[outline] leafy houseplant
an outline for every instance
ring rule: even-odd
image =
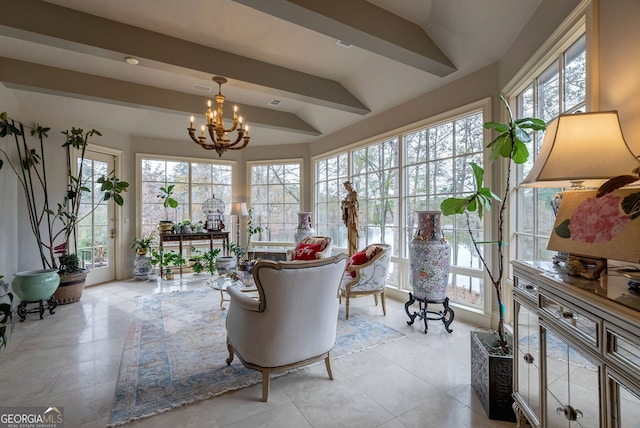
[[[0,138],[13,134],[15,145],[15,153],[11,153],[8,147],[0,147],[0,151],[15,174],[24,192],[30,225],[36,241],[44,269],[58,269],[61,274],[83,271],[74,252],[77,248],[76,226],[102,203],[111,200],[121,206],[124,202],[123,193],[127,191],[129,184],[116,177],[113,171],[107,176],[102,175],[96,181],[100,186],[99,192],[95,192],[93,209],[81,211],[83,194],[91,192],[87,181],[93,177],[90,171],[85,170],[85,156],[89,138],[102,135],[95,129],[86,132],[82,129],[74,128],[62,132],[65,136],[65,141],[61,148],[65,149],[67,188],[62,200],[54,204],[49,192],[44,141],[50,128],[38,126],[31,128],[30,134],[37,137],[38,144],[30,146],[26,139],[25,124],[10,119],[5,111],[0,116]],[[77,172],[72,166],[72,149],[78,152],[78,163]],[[56,254],[61,254],[60,261],[57,260]],[[0,158],[0,169],[4,164]]]
[[[143,255],[154,248],[156,244],[155,238],[151,232],[149,235],[140,237],[141,238],[135,238],[132,242],[131,248],[135,249],[138,255]]]
[[[502,283],[505,271],[504,264],[504,249],[506,244],[504,240],[505,212],[508,202],[512,163],[521,164],[527,161],[529,154],[525,144],[531,141],[531,137],[526,130],[537,131],[542,131],[546,129],[546,125],[543,120],[535,118],[514,119],[510,108],[506,100],[501,95],[500,99],[507,109],[509,119],[508,123],[492,122],[484,123],[485,128],[494,130],[500,134],[487,145],[490,150],[490,160],[494,161],[503,158],[508,160],[508,165],[505,173],[504,192],[502,198],[498,197],[490,188],[484,186],[484,169],[480,166],[471,162],[476,187],[474,193],[464,198],[448,198],[442,202],[441,209],[444,215],[464,214],[466,218],[468,231],[477,254],[484,268],[487,272],[496,294],[499,311],[499,319],[497,331],[499,348],[506,355],[510,353],[509,346],[505,336],[504,323],[505,307],[502,301]],[[493,202],[498,203],[497,226],[497,240],[479,242],[472,232],[470,213],[477,212],[478,218],[482,218],[485,211],[490,211]],[[480,244],[495,244],[497,249],[496,263],[495,268],[480,250]]]
[[[259,226],[254,226],[253,221],[253,208],[248,209],[247,230],[247,251],[250,247],[251,239],[252,235],[262,232],[262,228]]]

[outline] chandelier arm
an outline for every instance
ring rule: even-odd
[[[250,137],[243,137],[244,141],[244,142],[241,146],[237,147],[228,147],[229,150],[240,150],[244,148],[248,145]]]

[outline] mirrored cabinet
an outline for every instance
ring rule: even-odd
[[[640,295],[629,289],[625,276],[610,268],[607,275],[596,281],[568,276],[562,266],[544,262],[517,262],[513,263],[514,277],[513,305],[514,313],[514,410],[517,416],[517,427],[635,427],[640,425]]]

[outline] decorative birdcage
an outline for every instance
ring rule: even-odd
[[[222,220],[225,209],[225,205],[223,201],[215,197],[213,194],[211,198],[205,200],[202,205],[202,210],[206,217],[206,229],[210,231],[218,231],[223,230],[225,226]]]

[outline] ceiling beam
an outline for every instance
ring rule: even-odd
[[[120,105],[183,114],[187,117],[192,114],[203,110],[207,100],[205,97],[112,79],[6,58],[0,57],[0,80],[6,87],[65,96],[82,99],[107,102]],[[321,133],[294,114],[275,110],[236,103],[245,116],[251,118],[251,125],[316,136]]]
[[[249,0],[232,0],[266,13],[372,52],[441,77],[448,75],[457,70],[452,63],[420,26],[391,13],[365,0]]]
[[[317,105],[361,115],[369,113],[369,109],[337,82],[194,43],[38,0],[0,0],[0,34],[70,50],[119,60],[128,55],[151,60],[156,68],[188,76],[193,75],[201,78],[201,74],[220,75],[246,84],[268,89],[266,92]]]

